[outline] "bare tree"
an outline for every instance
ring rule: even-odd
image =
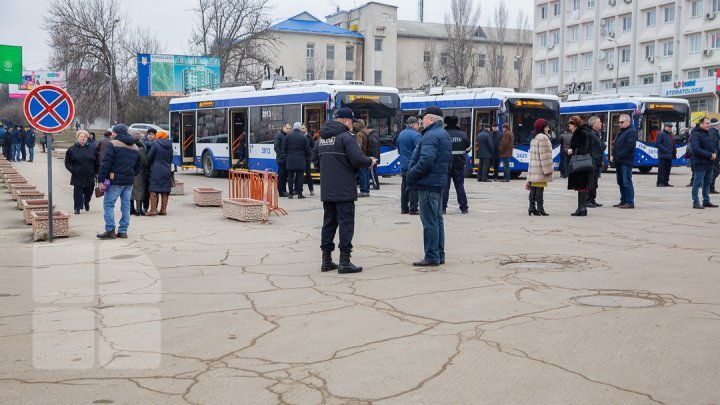
[[[487,46],[489,61],[486,65],[488,74],[489,86],[503,87],[505,82],[505,48],[507,29],[509,14],[504,0],[501,0],[494,13],[494,28],[490,30],[491,34]]]
[[[51,0],[48,10],[52,10],[44,17],[45,26],[50,38],[49,43],[51,50],[50,68],[67,72],[69,90],[80,111],[84,113],[86,120],[94,119],[102,115],[106,110],[108,95],[111,85],[115,95],[123,95],[123,83],[120,77],[121,69],[117,68],[123,62],[121,46],[113,46],[113,33],[115,44],[121,44],[125,36],[128,19],[120,12],[118,0]],[[125,121],[126,106],[123,97],[114,97],[118,121]]]
[[[222,81],[255,81],[247,79],[258,79],[258,66],[262,66],[271,61],[273,38],[269,29],[271,22],[267,12],[269,8],[269,0],[198,0],[198,6],[195,10],[197,19],[192,33],[191,44],[194,49],[206,56],[218,56],[220,60],[220,72]]]
[[[473,87],[477,80],[479,73],[479,68],[477,62],[476,41],[480,17],[480,5],[476,8],[472,0],[451,0],[451,13],[445,15],[445,21],[448,39],[443,52],[447,55],[447,64],[441,67],[448,76],[448,85]]]
[[[525,73],[525,68],[531,61],[528,60],[528,52],[532,45],[531,42],[531,32],[529,28],[529,24],[528,17],[523,10],[518,10],[518,14],[516,22],[517,32],[515,55],[515,65],[517,77],[517,86],[520,91],[526,91],[530,88],[531,80],[531,75]]]

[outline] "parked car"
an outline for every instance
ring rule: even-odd
[[[143,123],[135,123],[131,125],[130,124],[128,133],[133,134],[138,133],[142,135],[146,134],[146,133],[148,129],[153,128],[158,131],[162,131],[163,129],[161,126],[153,124]]]

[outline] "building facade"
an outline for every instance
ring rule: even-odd
[[[396,87],[403,89],[418,88],[434,77],[448,76],[448,56],[446,49],[449,38],[447,26],[442,24],[397,20],[397,6],[374,2],[370,2],[351,10],[338,10],[323,22],[307,13],[303,13],[271,27],[277,40],[275,64],[283,66],[287,76],[297,79],[326,79],[361,80],[368,84]],[[499,57],[493,62],[503,75],[499,86],[526,89],[530,89],[532,44],[532,31],[507,29],[501,51],[495,50]],[[498,85],[488,81],[490,65],[489,55],[498,33],[494,28],[479,27],[472,41],[476,52],[471,63],[477,71],[476,86]]]
[[[569,91],[591,91],[599,93],[620,91],[647,95],[678,96],[690,100],[693,111],[718,111],[715,79],[720,62],[720,0],[535,0],[532,87],[535,92],[558,93]]]

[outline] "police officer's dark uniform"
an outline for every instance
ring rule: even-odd
[[[467,160],[466,155],[470,148],[469,136],[457,126],[459,121],[457,116],[449,116],[444,119],[446,125],[445,129],[448,133],[452,142],[452,160],[448,176],[447,185],[443,191],[443,212],[445,212],[448,204],[451,181],[454,183],[460,210],[464,214],[468,214],[468,202],[464,186],[465,169]]]
[[[338,269],[338,273],[353,273],[362,271],[362,267],[356,266],[350,262],[354,229],[355,203],[357,199],[356,172],[358,168],[370,167],[373,163],[373,159],[364,155],[361,151],[356,140],[349,131],[349,127],[337,119],[347,119],[355,121],[352,110],[344,107],[337,110],[335,114],[335,120],[324,123],[320,130],[320,137],[314,150],[314,162],[320,169],[321,200],[323,200],[324,218],[321,236],[322,263],[320,271],[328,271]],[[335,249],[334,236],[339,226],[339,238],[340,260],[339,265],[332,262],[331,253]]]

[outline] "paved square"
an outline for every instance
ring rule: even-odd
[[[674,168],[671,180],[675,188],[655,188],[655,175],[635,175],[636,210],[612,209],[619,196],[613,172],[603,175],[598,200],[606,205],[581,218],[569,217],[577,198],[558,177],[545,194],[549,217],[528,217],[524,181],[482,184],[467,178],[470,214],[463,215],[452,205],[446,217],[447,264],[431,270],[414,268],[409,263],[422,257],[422,232],[419,217],[399,214],[399,178],[385,179],[382,189],[358,201],[353,261],[366,269],[353,276],[319,272],[319,237],[322,213],[319,197],[281,201],[290,214],[260,225],[224,220],[220,208],[193,206],[192,187],[209,186],[227,190],[227,179],[208,179],[193,173],[180,173],[187,195],[171,197],[167,217],[132,217],[128,240],[97,241],[95,233],[102,230],[101,200],[93,200],[90,212],[71,216],[71,237],[51,243],[31,243],[31,231],[7,193],[0,195],[0,404],[178,404],[319,404],[368,403],[387,404],[720,404],[720,209],[691,210],[688,168]],[[72,213],[72,191],[62,161],[55,161],[55,204]],[[17,163],[20,172],[46,192],[45,155],[39,154],[35,163]]]

